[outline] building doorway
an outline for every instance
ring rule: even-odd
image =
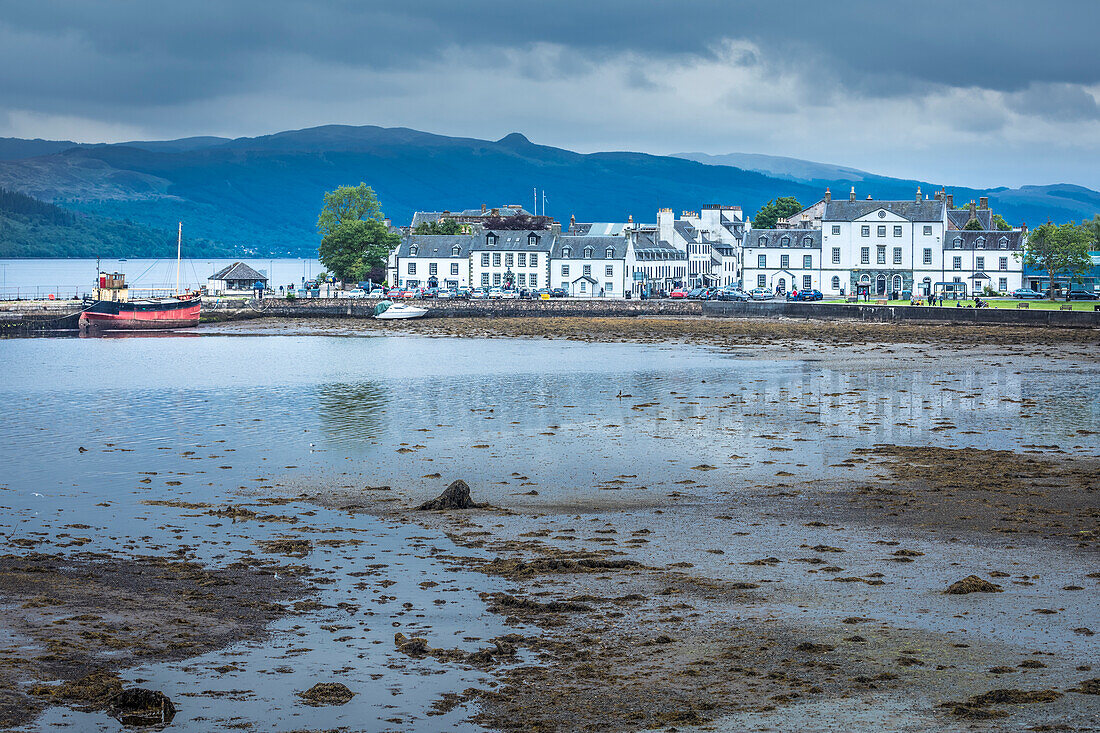
[[[886,276],[880,274],[876,280],[876,295],[885,295],[887,286],[887,280]]]

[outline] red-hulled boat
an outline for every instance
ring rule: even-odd
[[[176,292],[172,297],[141,297],[132,299],[123,274],[99,272],[94,296],[86,297],[84,307],[79,318],[80,331],[173,329],[197,326],[200,318],[201,298],[198,292],[179,293],[179,268],[182,222],[179,229],[177,257]]]

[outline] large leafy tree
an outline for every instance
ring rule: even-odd
[[[332,191],[325,193],[323,208],[317,223],[317,229],[323,237],[333,233],[343,222],[372,219],[382,222],[383,216],[380,203],[373,189],[361,182],[358,186],[341,186]]]
[[[373,271],[384,266],[390,253],[400,242],[400,236],[377,220],[346,220],[324,237],[319,248],[319,259],[340,281],[353,282],[367,279]]]
[[[793,197],[788,196],[771,200],[760,209],[752,221],[752,229],[774,229],[778,220],[782,218],[787,218],[803,210],[802,204]]]
[[[992,217],[992,224],[997,230],[1004,231],[1011,231],[1013,227],[999,214],[994,214]]]
[[[1089,251],[1090,246],[1096,239],[1089,226],[1076,224],[1071,222],[1059,226],[1049,222],[1036,228],[1029,234],[1023,256],[1025,264],[1038,268],[1047,274],[1051,284],[1050,299],[1054,299],[1055,288],[1053,287],[1056,276],[1079,278],[1093,266]]]
[[[390,252],[400,243],[400,237],[383,223],[381,206],[373,190],[363,182],[356,186],[342,186],[325,194],[323,208],[317,223],[318,232],[323,236],[319,251],[319,259],[341,281],[355,281],[366,279],[372,271],[384,266]]]

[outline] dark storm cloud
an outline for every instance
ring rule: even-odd
[[[1093,1],[1041,3],[1006,0],[978,2],[887,2],[864,0],[836,3],[802,0],[769,3],[690,0],[662,3],[637,0],[563,0],[555,2],[420,0],[380,3],[285,0],[222,0],[218,2],[89,2],[85,0],[0,0],[0,92],[8,105],[45,105],[62,93],[71,104],[83,100],[90,105],[175,103],[278,84],[273,74],[296,59],[383,71],[426,67],[458,48],[480,57],[548,42],[566,49],[524,73],[543,78],[568,74],[625,51],[645,58],[712,58],[725,40],[747,40],[760,48],[760,62],[812,74],[865,96],[905,95],[932,83],[1010,91],[1026,90],[1034,83],[1100,83],[1094,30],[1100,23],[1100,4]]]

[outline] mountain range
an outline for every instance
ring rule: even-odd
[[[106,221],[120,221],[162,232],[173,231],[178,220],[192,236],[208,240],[207,246],[266,255],[314,255],[319,238],[314,228],[324,192],[339,185],[365,182],[377,191],[385,212],[397,224],[407,224],[416,210],[451,210],[519,203],[531,210],[536,191],[546,193],[546,213],[566,223],[572,214],[580,221],[654,221],[657,209],[694,210],[707,203],[740,204],[750,218],[768,199],[792,195],[805,204],[818,200],[827,186],[843,197],[854,184],[860,197],[909,199],[920,185],[927,195],[944,184],[891,178],[853,169],[791,158],[745,154],[714,156],[698,153],[663,156],[632,152],[582,153],[536,144],[517,132],[495,141],[437,135],[404,128],[330,125],[248,138],[193,137],[174,140],[91,145],[60,141],[0,138],[0,186]],[[1090,218],[1100,210],[1100,193],[1080,186],[1063,184],[980,190],[947,186],[959,203],[989,195],[992,206],[1011,223]],[[135,241],[128,257],[144,254],[142,241]]]

